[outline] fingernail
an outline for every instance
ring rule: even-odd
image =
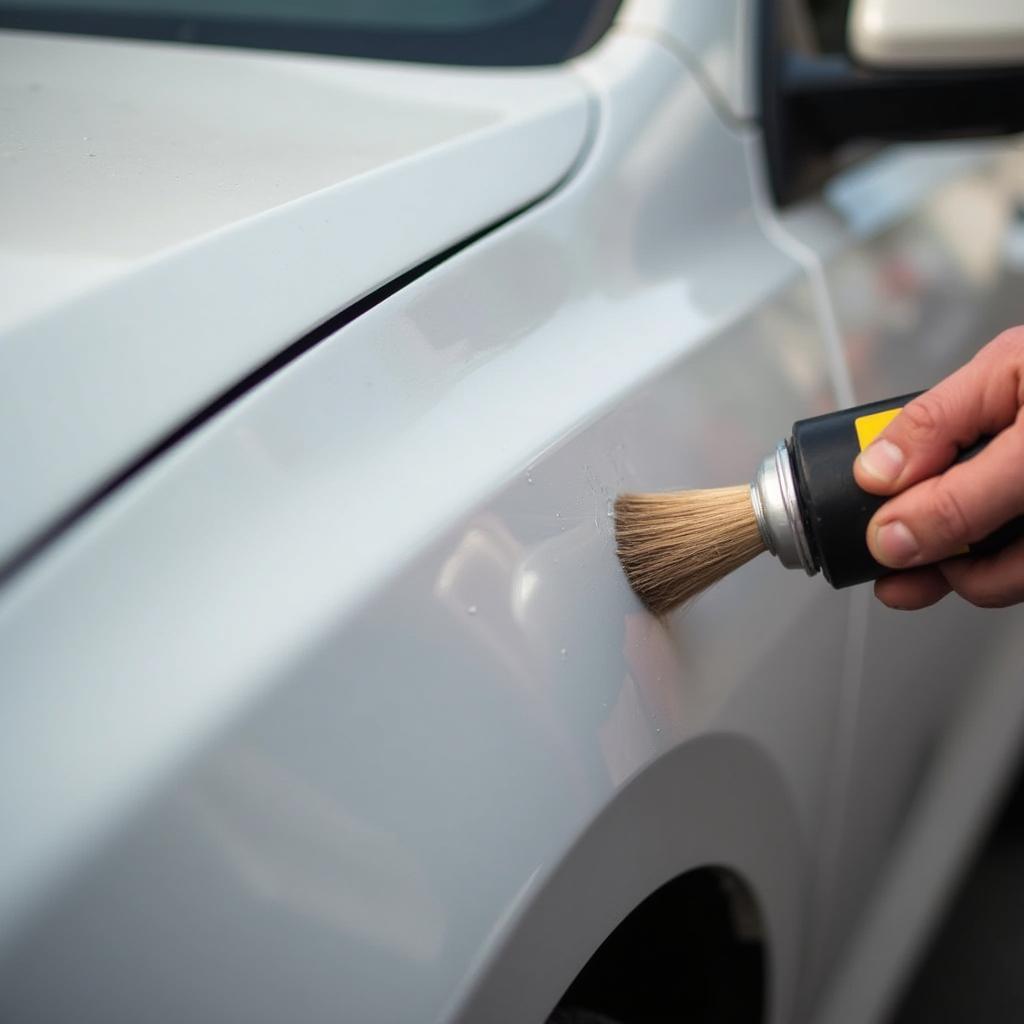
[[[875,546],[880,556],[880,560],[883,564],[893,568],[900,568],[911,564],[919,553],[919,546],[914,536],[907,526],[902,521],[893,521],[878,528],[875,535]]]
[[[862,452],[857,457],[862,468],[871,476],[886,484],[894,482],[899,475],[904,465],[905,461],[902,451],[893,443],[883,438],[871,444]]]

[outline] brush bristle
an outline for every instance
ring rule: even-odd
[[[618,554],[632,588],[652,613],[663,614],[691,598],[765,550],[753,510],[749,486],[644,494],[623,494],[615,502],[615,524]]]

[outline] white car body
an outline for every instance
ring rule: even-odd
[[[797,418],[930,385],[1020,313],[1022,154],[1013,142],[892,147],[834,178],[824,193],[780,214],[767,197],[759,136],[751,9],[745,3],[628,1],[598,46],[559,68],[489,71],[15,32],[0,33],[5,152],[0,157],[0,436],[2,440],[0,712],[0,1018],[25,1021],[543,1022],[584,965],[623,919],[675,877],[714,867],[747,893],[768,969],[765,1020],[859,1024],[883,1018],[1010,770],[1024,720],[1021,612],[976,610],[952,599],[912,617],[882,609],[865,587],[839,592],[762,557],[661,622],[641,609],[616,564],[610,505],[619,491],[743,483]]]

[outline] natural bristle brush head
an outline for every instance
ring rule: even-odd
[[[663,614],[696,595],[766,549],[752,505],[749,485],[724,488],[657,493],[620,495],[615,501],[615,526],[618,554],[631,586],[646,606],[656,614]]]

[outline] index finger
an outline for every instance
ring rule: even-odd
[[[931,389],[911,401],[855,460],[854,473],[857,484],[870,493],[892,495],[941,472],[953,462],[960,450],[971,445],[981,436],[997,433],[1014,421],[1024,389],[1024,326],[1004,332],[983,348],[965,365]]]

